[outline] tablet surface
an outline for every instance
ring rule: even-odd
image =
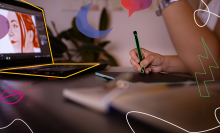
[[[131,72],[133,73],[133,77],[128,81],[133,82],[137,82],[154,83],[162,83],[166,82],[167,83],[185,83],[187,81],[192,81],[196,83],[195,80],[196,79],[191,78],[178,76],[170,74],[156,73],[145,74],[141,74],[136,72]],[[121,74],[125,72],[96,72],[96,74],[97,76],[105,78],[111,80],[116,78]]]

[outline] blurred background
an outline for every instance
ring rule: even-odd
[[[131,67],[130,60],[129,51],[135,48],[135,42],[133,34],[135,30],[138,32],[139,39],[141,47],[154,52],[164,55],[175,55],[177,54],[174,48],[170,39],[164,22],[163,17],[157,17],[155,13],[158,8],[157,1],[153,0],[153,3],[150,8],[141,11],[135,12],[129,19],[128,14],[128,10],[121,6],[121,0],[25,0],[32,4],[43,8],[45,12],[46,21],[49,28],[51,32],[50,37],[53,53],[55,51],[56,60],[63,60],[84,61],[110,61],[110,64],[114,66],[115,65],[126,67]],[[93,39],[87,38],[82,36],[76,28],[74,32],[74,19],[81,8],[92,2],[93,3],[88,14],[88,20],[90,25],[94,28],[98,30],[103,30],[113,28],[113,30],[106,36],[100,39]],[[194,10],[197,4],[197,0],[188,0]],[[79,47],[85,44],[92,44],[96,46],[100,46],[100,49],[96,47]],[[55,46],[60,39],[64,44],[59,44],[59,47]],[[76,55],[77,52],[81,54]],[[88,51],[92,49],[94,51]],[[67,34],[70,33],[71,35]]]

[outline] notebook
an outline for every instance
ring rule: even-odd
[[[106,90],[102,87],[84,88],[65,88],[63,91],[63,96],[68,99],[89,109],[93,110],[97,112],[106,114],[112,110],[112,109],[121,112],[125,117],[125,122],[127,118],[128,124],[132,127],[132,123],[128,123],[131,118],[136,119],[144,123],[149,124],[155,127],[167,132],[180,133],[184,133],[185,131],[192,132],[197,132],[207,130],[214,128],[219,127],[218,119],[215,118],[216,110],[219,106],[217,100],[220,95],[218,89],[220,84],[207,84],[210,94],[209,98],[200,97],[199,91],[197,85],[190,85],[186,84],[181,86],[174,86],[170,87],[166,85],[157,85],[145,83],[138,82],[132,84],[126,89],[120,89],[116,88],[112,90]],[[220,128],[218,128],[213,131],[219,132]],[[135,133],[135,128],[130,130],[134,130]]]

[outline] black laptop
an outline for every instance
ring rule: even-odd
[[[48,35],[47,35],[44,16],[42,8],[37,8],[31,5],[25,3],[12,0],[0,0],[0,18],[1,24],[5,25],[5,29],[7,33],[3,37],[0,33],[0,73],[19,74],[23,75],[26,74],[54,76],[58,76],[65,77],[72,74],[76,73],[80,71],[84,71],[87,69],[92,67],[92,70],[95,71],[105,68],[108,64],[102,63],[96,66],[90,64],[86,65],[78,65],[54,64],[52,53],[48,39]],[[31,67],[25,68],[28,66],[34,66],[37,65],[42,65],[44,66]],[[26,67],[21,69],[18,67]],[[11,69],[15,67],[17,69]],[[9,68],[11,70],[5,70]],[[2,34],[4,34],[1,29]]]

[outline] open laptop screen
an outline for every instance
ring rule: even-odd
[[[26,65],[30,65],[52,63],[51,54],[46,31],[45,26],[43,15],[41,10],[39,10],[28,8],[28,5],[20,2],[13,1],[9,1],[6,3],[0,1],[0,23],[4,29],[0,31],[0,68],[11,67],[21,66]]]

